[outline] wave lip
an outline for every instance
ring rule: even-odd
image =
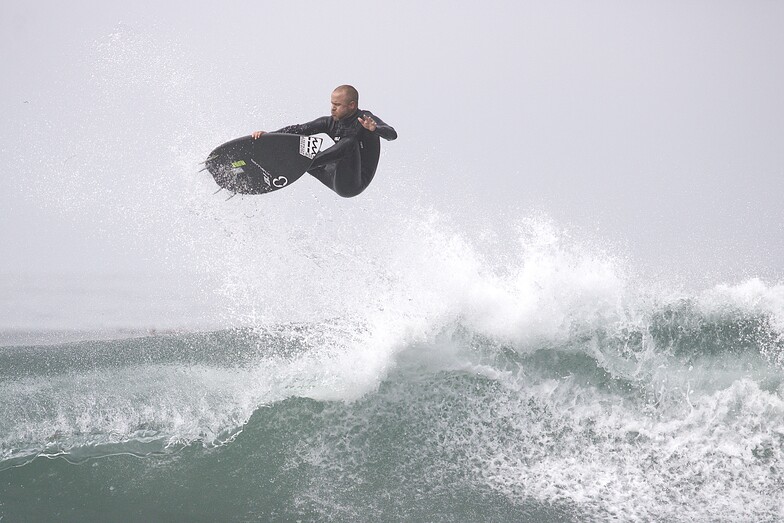
[[[385,357],[371,350],[356,351],[369,338],[363,326],[337,320],[316,325],[288,324],[259,330],[237,329],[207,333],[170,335],[119,340],[86,342],[42,347],[7,347],[0,351],[0,423],[2,462],[8,466],[35,456],[67,455],[75,459],[109,453],[166,452],[197,441],[208,446],[220,445],[233,438],[256,409],[293,396],[346,400],[359,397],[378,385],[379,376],[384,375]]]

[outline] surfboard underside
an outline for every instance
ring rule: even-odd
[[[263,194],[284,188],[298,179],[307,171],[321,147],[323,139],[317,137],[278,133],[266,133],[256,140],[249,136],[236,139],[223,144],[212,151],[205,162],[206,167],[220,187],[234,193],[247,194]]]

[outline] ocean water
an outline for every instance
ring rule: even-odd
[[[444,197],[452,207],[416,190],[418,179],[439,174],[426,170],[422,158],[382,157],[379,175],[362,197],[343,201],[307,177],[275,195],[226,199],[197,165],[215,145],[249,130],[263,114],[266,123],[285,121],[270,99],[248,106],[240,77],[192,73],[204,68],[154,39],[119,30],[98,42],[81,65],[85,76],[61,81],[69,106],[56,99],[28,105],[18,138],[24,157],[15,161],[19,193],[75,229],[121,251],[122,258],[149,271],[96,270],[95,257],[85,255],[83,272],[4,274],[0,280],[0,522],[15,521],[781,521],[784,515],[784,285],[740,275],[734,282],[685,287],[640,273],[638,262],[607,241],[561,225],[542,212],[494,209],[491,202],[460,202],[460,186]],[[403,132],[394,146],[407,150]],[[67,109],[85,118],[57,116]],[[34,154],[36,146],[59,155]]]
[[[534,220],[519,225],[520,242],[488,250],[494,240],[483,240],[481,249],[456,231],[444,232],[438,220],[400,232],[405,241],[379,244],[388,256],[375,265],[358,249],[346,259],[366,265],[351,281],[339,269],[353,264],[338,256],[321,264],[346,286],[333,291],[331,280],[287,281],[288,297],[268,287],[269,277],[233,274],[222,288],[224,299],[218,327],[104,332],[74,332],[59,342],[57,331],[7,335],[0,351],[0,511],[3,521],[247,521],[582,521],[586,520],[693,521],[776,521],[784,517],[784,288],[757,280],[688,293],[643,286],[618,263],[559,237],[550,226]],[[313,292],[307,281],[322,293],[309,302],[299,301]],[[298,241],[324,241],[316,234]]]

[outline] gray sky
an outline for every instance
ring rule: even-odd
[[[178,154],[187,164],[220,143],[256,129],[272,129],[327,114],[329,93],[338,84],[351,83],[361,89],[361,104],[396,127],[401,139],[385,146],[378,181],[352,205],[371,206],[388,196],[427,202],[471,226],[537,211],[579,234],[615,245],[648,274],[735,282],[754,275],[779,281],[784,274],[784,67],[784,3],[771,1],[545,2],[246,2],[130,2],[95,9],[90,2],[8,2],[0,3],[0,114],[0,241],[3,246],[1,272],[155,270],[162,248],[153,237],[162,224],[135,224],[132,231],[148,239],[129,245],[128,236],[111,232],[145,213],[145,204],[124,191],[142,187],[142,173]],[[301,183],[281,193],[293,208],[315,195],[328,207],[323,186]],[[117,187],[110,197],[96,187]],[[212,197],[204,191],[188,201]]]

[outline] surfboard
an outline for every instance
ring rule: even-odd
[[[224,143],[212,151],[205,162],[205,166],[220,187],[235,193],[248,194],[264,194],[286,187],[301,177],[309,168],[322,145],[323,138],[281,133],[267,133],[256,139],[250,136],[243,137]]]

